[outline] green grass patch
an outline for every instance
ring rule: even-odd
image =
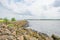
[[[8,24],[8,27],[14,27],[14,24]]]
[[[0,22],[4,22],[4,20],[0,20]]]

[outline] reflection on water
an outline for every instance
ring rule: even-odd
[[[60,21],[58,20],[28,20],[30,25],[30,29],[31,28],[38,31],[43,33],[47,33],[49,35],[53,34],[60,35]]]

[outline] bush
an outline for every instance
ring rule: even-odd
[[[8,23],[9,20],[6,18],[2,19],[4,20],[5,24],[9,24]]]
[[[16,21],[16,19],[14,18],[12,18],[11,21]]]

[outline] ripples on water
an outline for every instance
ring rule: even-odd
[[[31,28],[37,31],[48,34],[49,35],[53,34],[60,35],[60,21],[58,20],[28,20],[29,22],[30,27],[28,28]]]

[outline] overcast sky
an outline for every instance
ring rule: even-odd
[[[29,18],[34,19],[60,19],[60,0],[0,0],[0,17],[3,17],[1,18],[6,17],[10,18],[14,17],[18,19],[31,19]]]

